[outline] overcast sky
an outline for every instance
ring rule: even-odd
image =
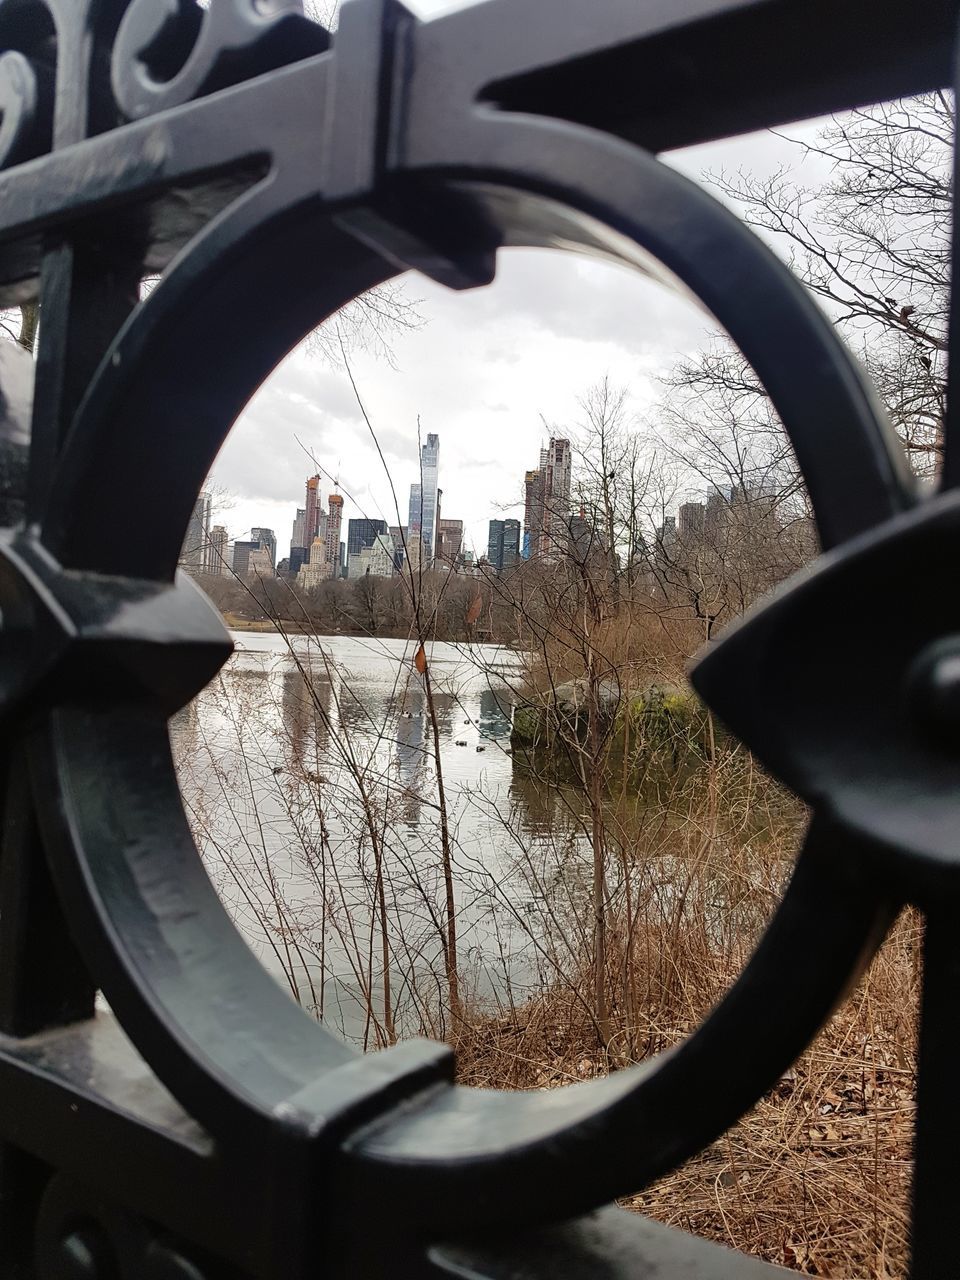
[[[682,354],[695,352],[717,326],[691,303],[630,271],[559,252],[510,250],[501,253],[494,285],[456,294],[414,274],[405,283],[425,322],[418,331],[401,333],[392,340],[395,366],[362,351],[351,358],[354,377],[391,472],[404,524],[409,485],[418,479],[417,430],[439,433],[442,515],[465,521],[467,545],[482,553],[489,518],[521,515],[523,471],[537,465],[540,446],[553,426],[559,434],[576,434],[580,397],[605,374],[628,389],[631,413],[638,422],[653,415],[661,392],[658,379]],[[226,524],[233,539],[256,525],[276,530],[279,556],[287,555],[295,509],[303,505],[305,477],[320,469],[325,497],[338,477],[345,500],[344,521],[362,514],[398,523],[389,486],[345,371],[300,348],[275,370],[244,411],[215,465],[211,484],[228,494],[213,519]],[[796,147],[771,134],[758,134],[667,155],[663,158],[696,179],[706,171],[742,168],[761,174],[800,160]],[[798,175],[810,186],[825,176],[808,159]],[[457,6],[422,0],[414,6],[424,14]],[[809,124],[788,131],[793,137],[812,136],[817,127]]]

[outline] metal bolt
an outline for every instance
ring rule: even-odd
[[[950,637],[936,642],[923,651],[912,667],[909,681],[914,707],[928,727],[936,731],[941,738],[948,738],[951,745],[960,748],[960,637]]]
[[[90,1230],[78,1230],[71,1233],[62,1240],[60,1247],[60,1275],[63,1280],[106,1280],[110,1273],[104,1268],[105,1252],[100,1242]]]
[[[149,1246],[146,1256],[146,1276],[151,1280],[205,1280],[203,1273],[190,1261],[170,1247],[154,1242]]]

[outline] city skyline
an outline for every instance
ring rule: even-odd
[[[211,524],[212,496],[206,488],[197,497],[181,548],[179,566],[196,575],[221,574],[249,577],[293,576],[308,591],[333,578],[390,577],[401,571],[412,545],[414,564],[435,570],[471,572],[478,568],[501,573],[532,559],[549,562],[594,541],[594,525],[581,504],[577,513],[572,494],[572,458],[569,440],[554,437],[540,450],[540,468],[524,472],[525,520],[490,518],[484,554],[477,556],[463,546],[463,522],[455,518],[438,519],[433,556],[420,562],[416,548],[425,545],[419,537],[411,544],[408,526],[389,526],[381,519],[352,518],[342,530],[343,499],[336,491],[328,496],[325,513],[317,474],[306,479],[308,508],[299,508],[292,527],[290,556],[278,563],[276,534],[270,527],[254,526],[248,538],[229,542],[225,526]],[[661,512],[662,518],[639,543],[643,554],[657,557],[675,545],[690,547],[715,538],[741,503],[755,510],[765,500],[773,511],[776,497],[764,488],[736,484],[723,490],[711,486],[698,497],[674,500],[674,513]],[[310,521],[316,530],[309,559],[296,558]],[[438,455],[439,443],[435,437],[430,448]]]
[[[400,569],[405,561],[415,566],[464,567],[485,561],[499,572],[532,557],[552,557],[567,546],[571,508],[572,449],[568,438],[552,436],[539,450],[539,468],[524,472],[524,522],[514,518],[489,520],[486,548],[480,556],[464,546],[464,524],[461,519],[442,515],[439,461],[440,433],[429,433],[420,451],[420,481],[410,484],[407,526],[388,526],[383,519],[366,517],[348,518],[345,543],[340,538],[344,501],[335,482],[334,492],[327,496],[328,512],[323,511],[323,492],[319,472],[306,480],[306,507],[298,510],[292,526],[288,573],[299,574],[305,585],[314,585],[327,578],[342,576],[354,578],[369,572],[384,577]],[[315,564],[306,542],[314,531],[313,547],[323,550],[323,568]],[[273,532],[255,528],[250,537]]]
[[[408,524],[410,483],[419,483],[418,447],[431,431],[443,437],[443,509],[464,521],[463,547],[484,554],[490,518],[524,518],[523,471],[535,467],[540,447],[550,433],[575,440],[584,418],[577,401],[603,375],[628,388],[627,417],[642,424],[656,414],[661,374],[708,341],[716,326],[711,317],[682,297],[635,272],[580,257],[541,250],[510,249],[499,254],[498,278],[490,287],[456,294],[418,276],[408,277],[407,291],[424,323],[390,336],[391,362],[373,349],[350,351],[350,373],[299,347],[277,368],[243,412],[214,469],[210,483],[233,494],[231,508],[214,512],[214,520],[227,526],[232,541],[259,525],[273,526],[283,544],[302,505],[302,475],[316,470],[329,490],[338,479],[344,500],[343,518],[381,518],[389,528]],[[762,176],[796,160],[796,150],[783,137],[759,133],[664,156],[663,160],[691,176],[742,166]],[[814,184],[826,176],[809,157],[803,164],[804,178]],[[820,124],[815,121],[790,129],[791,136],[813,138]]]
[[[369,376],[387,380],[390,393],[367,407],[383,460],[359,414],[353,394],[341,384],[346,374],[296,351],[254,399],[226,448],[243,462],[236,472],[215,468],[214,481],[233,492],[232,506],[220,516],[234,537],[242,536],[251,525],[269,524],[286,535],[305,499],[296,500],[305,466],[318,473],[325,493],[337,484],[344,499],[343,519],[381,519],[390,527],[409,526],[411,486],[417,510],[422,500],[414,487],[422,483],[418,449],[426,449],[429,435],[442,439],[442,517],[451,514],[463,521],[462,545],[478,558],[485,553],[490,518],[524,518],[523,472],[536,462],[550,434],[566,439],[575,436],[583,414],[567,387],[558,387],[557,363],[583,368],[577,393],[586,393],[592,374],[629,380],[635,361],[611,342],[596,343],[604,365],[591,365],[566,354],[580,344],[571,335],[572,319],[563,323],[564,333],[538,329],[528,354],[532,364],[548,348],[550,373],[526,388],[526,402],[512,412],[513,391],[504,385],[504,399],[484,396],[442,416],[460,420],[451,430],[423,419],[418,440],[411,380],[362,352],[351,360],[362,395]],[[554,254],[548,270],[542,254],[507,255],[507,268],[501,274],[508,292],[535,293],[544,274],[570,277],[571,263]],[[688,306],[625,272],[587,262],[586,269],[612,277],[620,290],[622,309],[632,290],[646,288],[667,298],[667,308],[682,311]],[[283,432],[291,412],[304,417],[304,427],[285,450],[266,448],[251,476],[245,464],[277,430]],[[408,435],[391,411],[401,398],[392,394],[394,381],[407,402]],[[418,334],[397,336],[398,361],[413,337],[422,347],[431,324]],[[573,263],[573,277],[553,292],[563,294],[578,284],[584,266]],[[444,307],[462,307],[462,296],[441,299]],[[440,289],[418,280],[413,283],[418,293]],[[519,376],[526,361],[517,351],[513,372]],[[490,354],[494,361],[505,356],[498,339]],[[247,496],[256,486],[267,490],[262,497]],[[447,383],[447,371],[441,371],[436,381]],[[257,436],[256,449],[250,453],[251,436]],[[516,320],[523,329],[530,316]]]
[[[478,514],[469,522],[456,515],[448,517],[453,508],[437,482],[436,501],[421,498],[419,481],[405,486],[399,481],[394,484],[398,497],[405,491],[408,495],[401,505],[402,525],[397,524],[396,511],[391,509],[385,514],[369,514],[368,508],[340,486],[335,474],[315,458],[311,458],[318,497],[314,501],[301,499],[259,500],[228,492],[212,478],[217,492],[212,501],[211,529],[216,523],[228,529],[230,543],[251,539],[253,528],[272,527],[277,531],[278,562],[290,542],[287,558],[295,547],[305,545],[297,538],[305,536],[312,515],[316,528],[318,515],[321,533],[325,527],[323,508],[332,493],[341,498],[342,528],[358,523],[378,523],[386,530],[409,530],[411,511],[423,509],[425,526],[421,534],[423,543],[434,548],[432,557],[444,558],[443,539],[453,537],[457,550],[470,551],[477,560],[485,553],[487,515]],[[510,505],[499,495],[491,495],[489,510],[516,510],[522,519],[522,498],[518,496]],[[247,525],[235,514],[239,508],[244,516],[261,517],[261,524]],[[427,475],[437,477],[437,467],[427,467]],[[268,514],[275,522],[271,527],[262,523]],[[437,440],[440,433],[429,433],[428,439]],[[514,487],[519,495],[522,482],[522,478]],[[402,464],[396,468],[399,474],[404,470]]]
[[[476,562],[488,554],[490,531],[495,523],[508,527],[516,525],[519,531],[515,559],[550,554],[552,546],[566,536],[565,523],[571,509],[572,452],[569,439],[553,436],[539,448],[539,468],[523,472],[522,518],[490,518],[487,535],[479,548],[469,545],[463,519],[442,515],[439,465],[440,433],[429,433],[421,449],[421,481],[409,485],[408,524],[391,527],[382,517],[350,516],[343,524],[343,512],[356,504],[346,503],[336,480],[326,497],[322,471],[306,478],[305,507],[297,507],[292,524],[287,560],[292,574],[311,559],[310,550],[316,541],[322,544],[325,577],[337,576],[350,556],[372,546],[378,535],[389,533],[398,549],[407,543],[407,552],[416,557],[416,546],[430,549],[425,560],[453,563],[464,552]],[[213,569],[194,552],[188,556],[188,543],[199,543],[198,524],[201,498],[205,505],[205,525],[209,535],[215,527],[225,532],[223,525],[212,525],[213,502],[208,490],[203,490],[185,539],[182,563],[207,571]],[[229,544],[256,543],[266,533],[272,562],[276,568],[284,542],[269,526],[253,526]],[[347,530],[347,543],[343,541],[342,531]],[[321,576],[315,567],[312,576]]]
[[[471,567],[484,559],[464,546],[464,521],[441,512],[442,495],[439,466],[440,433],[429,433],[420,451],[420,481],[410,484],[408,525],[390,527],[380,518],[351,517],[343,527],[344,499],[335,480],[333,491],[325,495],[321,472],[306,477],[304,507],[298,507],[292,523],[288,556],[278,559],[278,538],[271,526],[255,526],[231,543],[225,526],[212,524],[212,493],[204,488],[196,502],[181,550],[180,564],[195,573],[234,573],[241,577],[286,573],[308,590],[336,577],[389,576],[401,569],[405,561],[416,567],[455,569]],[[499,547],[493,558],[498,571],[520,561],[520,522],[513,520],[489,522],[500,527]],[[549,446],[539,451],[547,490],[553,484],[547,461],[566,452],[565,493],[568,508],[570,483],[569,441],[550,439]],[[544,524],[544,505],[541,501],[539,523]]]

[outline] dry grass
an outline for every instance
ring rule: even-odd
[[[694,1160],[622,1203],[664,1222],[719,1241],[807,1275],[846,1280],[895,1280],[907,1273],[907,1239],[920,923],[910,912],[899,921],[860,985],[801,1059],[735,1128]],[[458,1048],[461,1080],[481,1087],[552,1088],[611,1070],[610,1054],[599,1051],[595,1029],[571,991],[553,991],[506,1015],[475,1019]],[[695,950],[681,957],[682,935],[657,939],[674,950],[669,959],[684,975],[671,1009],[660,1003],[656,1027],[645,1026],[652,1049],[664,1048],[689,1031],[691,1000],[705,1008],[716,993],[717,971]]]
[[[907,1239],[914,1086],[917,920],[908,916],[899,925],[856,993],[779,1084],[724,1138],[678,1171],[624,1203],[658,1219],[726,1243],[805,1274],[847,1280],[892,1280],[907,1274]]]
[[[527,676],[532,689],[547,689],[584,675],[586,647],[594,653],[601,677],[616,676],[627,690],[659,681],[683,684],[690,654],[698,651],[704,639],[703,623],[691,615],[688,608],[670,606],[636,588],[636,598],[622,603],[614,615],[599,621],[585,632],[577,615],[569,616],[561,608],[551,612],[547,621],[537,628],[537,643],[530,648],[531,664]]]

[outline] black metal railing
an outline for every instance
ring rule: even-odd
[[[955,897],[960,891],[960,791],[957,768],[960,609],[949,586],[952,537],[960,537],[956,409],[949,415],[944,486],[920,498],[871,390],[803,289],[736,217],[655,158],[662,149],[951,84],[955,0],[493,0],[423,23],[394,0],[347,0],[335,39],[290,4],[210,0],[0,0],[0,306],[40,300],[37,362],[11,346],[0,361],[4,530],[0,534],[0,707],[5,781],[0,876],[0,1271],[37,1280],[343,1276],[754,1277],[775,1269],[603,1205],[673,1168],[724,1131],[769,1088],[812,1038],[906,901],[928,913],[912,1244],[914,1280],[955,1275],[952,1210],[960,1193],[960,1116],[951,1075],[960,1050]],[[651,252],[704,301],[753,363],[785,424],[806,479],[826,552],[815,571],[732,631],[694,671],[695,686],[767,766],[812,805],[815,817],[781,907],[744,974],[700,1028],[665,1057],[550,1096],[457,1088],[446,1046],[413,1041],[364,1058],[297,1009],[250,956],[210,886],[186,823],[170,755],[166,718],[199,691],[230,653],[229,639],[207,601],[174,567],[196,494],[240,407],[283,355],[319,321],[366,289],[412,267],[456,289],[490,282],[499,246],[564,243],[630,263]],[[866,630],[879,582],[905,583],[897,616]],[[140,303],[140,280],[162,270],[162,282]],[[103,990],[114,1016],[93,1013],[95,991]]]

